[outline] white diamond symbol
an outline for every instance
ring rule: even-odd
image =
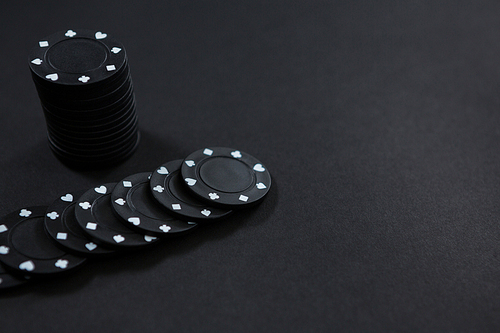
[[[123,186],[126,187],[132,187],[132,183],[129,181],[123,181]]]
[[[116,70],[116,69],[115,65],[107,65],[106,68],[108,71],[112,71]]]
[[[179,204],[172,204],[172,209],[175,210],[181,210],[181,205]]]
[[[97,224],[96,223],[88,222],[86,226],[87,229],[92,230],[96,230],[97,226]]]
[[[247,202],[249,198],[249,197],[244,195],[240,195],[239,200],[245,202]]]
[[[49,45],[48,41],[39,41],[39,46],[42,47],[48,47]]]
[[[203,154],[210,156],[213,154],[213,150],[206,148],[205,150],[204,148]]]
[[[67,238],[67,233],[59,232],[61,233],[57,233],[56,238],[60,240],[66,240]]]
[[[5,224],[1,224],[3,225],[0,225],[0,233],[2,233],[8,230],[7,226]]]

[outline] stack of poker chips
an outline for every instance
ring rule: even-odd
[[[102,31],[82,30],[68,30],[53,34],[38,41],[38,45],[32,49],[29,59],[31,72],[46,120],[49,145],[55,156],[68,165],[83,168],[96,168],[108,166],[122,161],[130,156],[138,145],[139,137],[134,92],[125,49],[121,43]]]
[[[0,289],[21,285],[37,277],[64,273],[79,267],[91,258],[114,255],[168,241],[170,237],[186,234],[201,226],[216,222],[228,217],[237,210],[254,206],[265,198],[271,188],[271,177],[267,167],[254,157],[240,150],[220,147],[210,147],[193,152],[183,160],[174,160],[159,165],[154,171],[134,174],[126,177],[116,183],[99,184],[91,189],[64,193],[48,206],[28,206],[15,211],[0,219]]]

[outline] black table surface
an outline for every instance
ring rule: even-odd
[[[153,170],[163,162],[184,157],[192,151],[209,146],[233,147],[252,154],[269,167],[275,183],[262,205],[179,238],[166,241],[155,248],[101,261],[93,261],[72,275],[32,283],[0,294],[0,332],[140,332],[145,331],[214,332],[488,332],[500,331],[500,68],[500,5],[499,1],[388,1],[86,1],[7,1],[0,11],[0,111],[0,216],[25,206],[47,205],[64,193],[119,180],[130,174]],[[28,67],[28,53],[38,40],[57,31],[80,28],[97,29],[113,35],[125,45],[134,82],[142,140],[134,156],[119,166],[99,171],[73,171],[57,161],[47,145],[44,117]]]

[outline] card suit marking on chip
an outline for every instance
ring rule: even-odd
[[[60,240],[66,240],[67,238],[67,233],[59,232],[58,234],[57,232],[56,238]]]
[[[86,229],[92,230],[96,230],[97,228],[97,224],[92,222],[88,222],[86,226]]]
[[[32,212],[26,209],[21,209],[20,214],[19,212],[19,216],[24,217],[29,217],[32,213]]]
[[[85,247],[90,251],[92,251],[97,248],[97,245],[95,243],[91,242],[87,243],[86,242]]]
[[[166,225],[163,225],[159,227],[159,229],[166,233],[170,231],[171,229],[171,227]]]
[[[253,170],[257,171],[258,172],[264,172],[265,170],[265,169],[262,164],[258,163],[254,165]]]
[[[249,198],[249,197],[244,195],[240,195],[239,200],[245,202],[247,202]]]
[[[185,161],[185,164],[189,167],[191,167],[195,165],[195,162],[192,160],[189,160]]]
[[[241,152],[237,150],[232,152],[231,151],[231,155],[235,158],[241,158],[242,156]]]
[[[54,212],[47,213],[46,216],[50,218],[52,220],[54,220],[58,218],[59,216],[59,214],[57,212],[53,211]]]
[[[210,199],[214,200],[219,199],[219,197],[217,193],[210,193],[208,194]]]
[[[124,241],[126,239],[123,236],[118,234],[118,235],[113,236],[113,240],[117,243],[120,243]]]
[[[105,194],[107,192],[107,188],[103,185],[102,186],[94,188],[95,192],[99,193],[100,194]]]
[[[268,187],[263,183],[261,182],[256,184],[257,189],[265,189]]]
[[[42,47],[48,47],[49,45],[48,41],[39,41],[39,46]]]
[[[86,210],[90,208],[91,206],[92,205],[88,202],[80,202],[79,205],[82,209]]]
[[[202,214],[207,217],[211,214],[211,211],[206,209],[205,209],[201,211],[201,215]]]
[[[72,202],[73,200],[74,199],[72,194],[69,193],[65,195],[60,198],[63,201],[68,202]]]
[[[158,185],[154,187],[153,190],[158,192],[161,193],[164,191],[164,187],[160,186],[162,185]]]
[[[105,33],[103,33],[99,31],[95,33],[95,38],[98,39],[103,39],[107,37],[107,34]]]
[[[111,52],[113,52],[115,54],[119,53],[122,49],[117,47],[113,47],[111,50]]]
[[[163,166],[161,166],[157,171],[157,173],[164,175],[169,173],[167,168]]]
[[[185,178],[185,182],[186,182],[188,186],[194,186],[196,184],[197,180],[190,178]]]
[[[115,202],[116,203],[121,206],[122,206],[127,202],[122,198],[118,198],[120,199],[116,199]]]
[[[3,225],[0,225],[0,233],[2,233],[8,230],[7,226],[5,224],[1,224]]]
[[[19,267],[21,270],[32,271],[35,269],[35,264],[30,260],[23,262],[19,265]]]
[[[136,226],[140,224],[140,218],[138,217],[130,217],[129,219],[128,217],[128,221]]]
[[[36,65],[41,65],[42,61],[43,62],[40,58],[37,58],[33,60],[30,62]]]
[[[65,259],[58,259],[55,264],[55,268],[56,267],[63,269],[66,269],[68,267],[69,261]]]
[[[132,187],[132,183],[129,181],[123,181],[123,186],[126,187]]]
[[[213,154],[213,150],[212,150],[208,148],[206,148],[205,150],[204,148],[203,154],[210,156]]]
[[[196,225],[196,223],[194,222],[186,222],[191,225]]]
[[[116,70],[116,69],[115,65],[106,65],[107,72],[108,71],[112,71]]]
[[[70,37],[74,37],[77,33],[72,30],[68,30],[65,34],[65,36]]]
[[[0,247],[0,254],[8,254],[10,249],[9,247],[3,245],[1,246]]]
[[[53,74],[49,74],[45,76],[46,78],[51,80],[54,81],[58,80],[58,74],[56,73],[51,73]]]
[[[157,239],[157,237],[146,235],[145,234],[144,239],[146,242],[150,242]]]
[[[83,83],[87,83],[90,79],[90,77],[84,75],[80,77],[79,76],[78,81],[79,81]]]
[[[172,209],[175,210],[181,210],[181,205],[179,204],[172,204]]]

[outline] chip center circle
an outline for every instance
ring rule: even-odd
[[[247,165],[240,161],[233,158],[225,157],[215,157],[206,160],[199,168],[199,176],[204,183],[215,190],[231,193],[241,192],[249,188],[253,184],[254,180],[253,174]]]
[[[108,56],[107,48],[101,43],[92,39],[82,38],[75,38],[71,39],[67,39],[54,44],[47,52],[46,57],[51,66],[62,72],[69,73],[85,73],[96,69],[103,65]]]

